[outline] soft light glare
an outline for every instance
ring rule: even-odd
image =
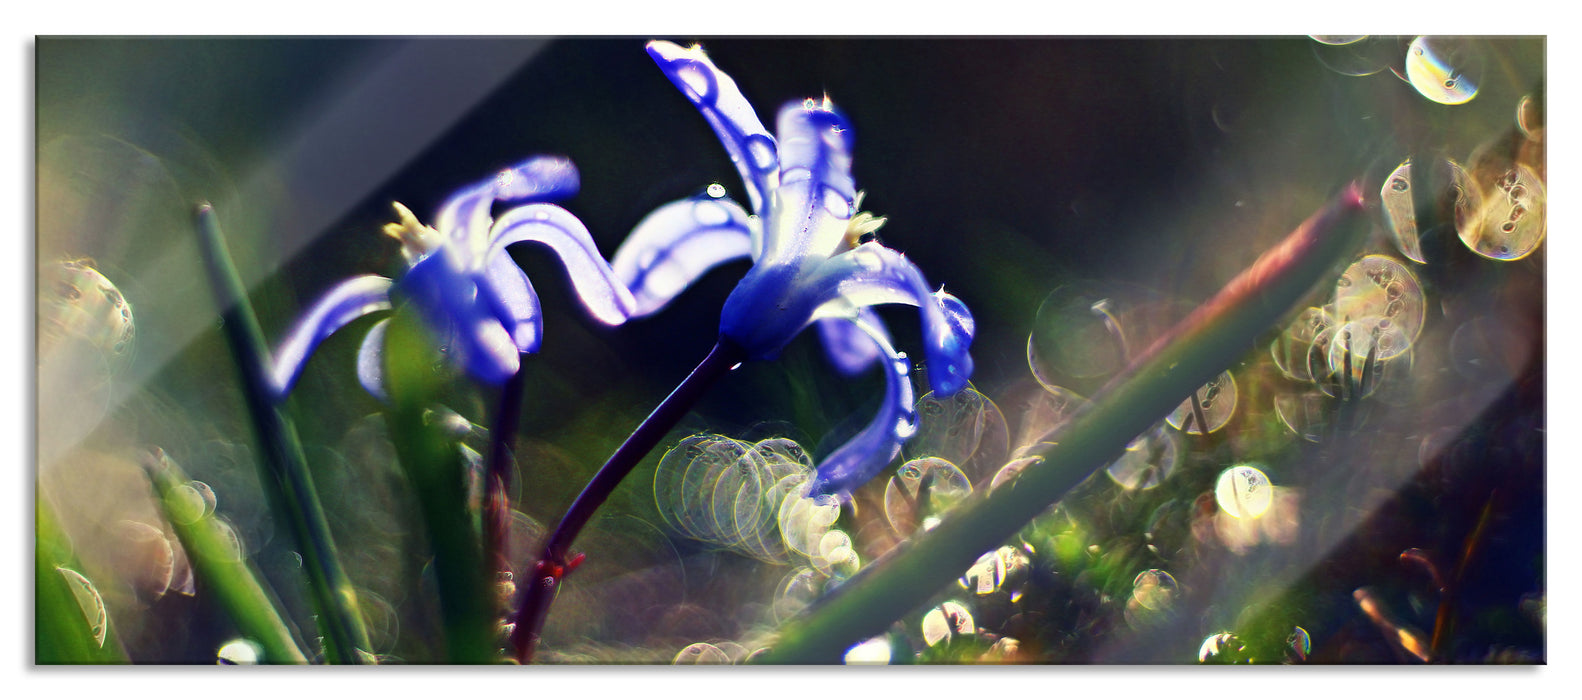
[[[867,640],[854,646],[846,652],[843,660],[846,665],[887,665],[891,656],[891,649],[888,641],[885,637],[881,636]]]

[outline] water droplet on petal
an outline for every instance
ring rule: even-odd
[[[777,163],[777,150],[775,144],[766,134],[756,134],[748,137],[747,149],[753,168],[758,171],[765,171],[770,169]]]
[[[677,72],[692,100],[707,104],[713,101],[711,94],[714,81],[713,77],[702,63],[695,61],[689,61],[678,68]]]

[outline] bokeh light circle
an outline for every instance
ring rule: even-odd
[[[1244,519],[1257,519],[1268,511],[1273,499],[1273,489],[1268,477],[1259,469],[1246,465],[1239,465],[1222,471],[1217,480],[1215,490],[1215,498],[1221,510],[1235,518]]]

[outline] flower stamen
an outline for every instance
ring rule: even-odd
[[[442,246],[443,240],[437,230],[421,223],[410,209],[398,202],[391,202],[398,216],[399,222],[385,224],[383,228],[384,233],[400,242],[402,253],[409,265],[414,264]]]

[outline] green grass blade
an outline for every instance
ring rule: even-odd
[[[74,588],[74,573],[79,567],[71,555],[69,543],[43,501],[35,499],[36,527],[34,601],[34,663],[42,665],[67,664],[124,664],[130,662],[116,639],[109,616],[104,613],[102,601],[88,589]]]
[[[265,458],[259,462],[260,481],[264,484],[272,510],[290,532],[302,558],[324,642],[325,659],[331,663],[360,663],[370,660],[368,636],[353,587],[340,562],[295,429],[289,418],[271,401],[266,375],[269,352],[254,312],[229,253],[215,213],[208,204],[199,205],[195,219],[198,236],[226,333],[241,375],[243,392]]]
[[[229,615],[243,636],[259,645],[264,663],[305,664],[308,660],[252,568],[243,556],[232,532],[210,512],[206,512],[202,497],[186,486],[189,478],[158,448],[144,457],[143,465],[148,474],[161,509],[181,543],[199,583]]]

